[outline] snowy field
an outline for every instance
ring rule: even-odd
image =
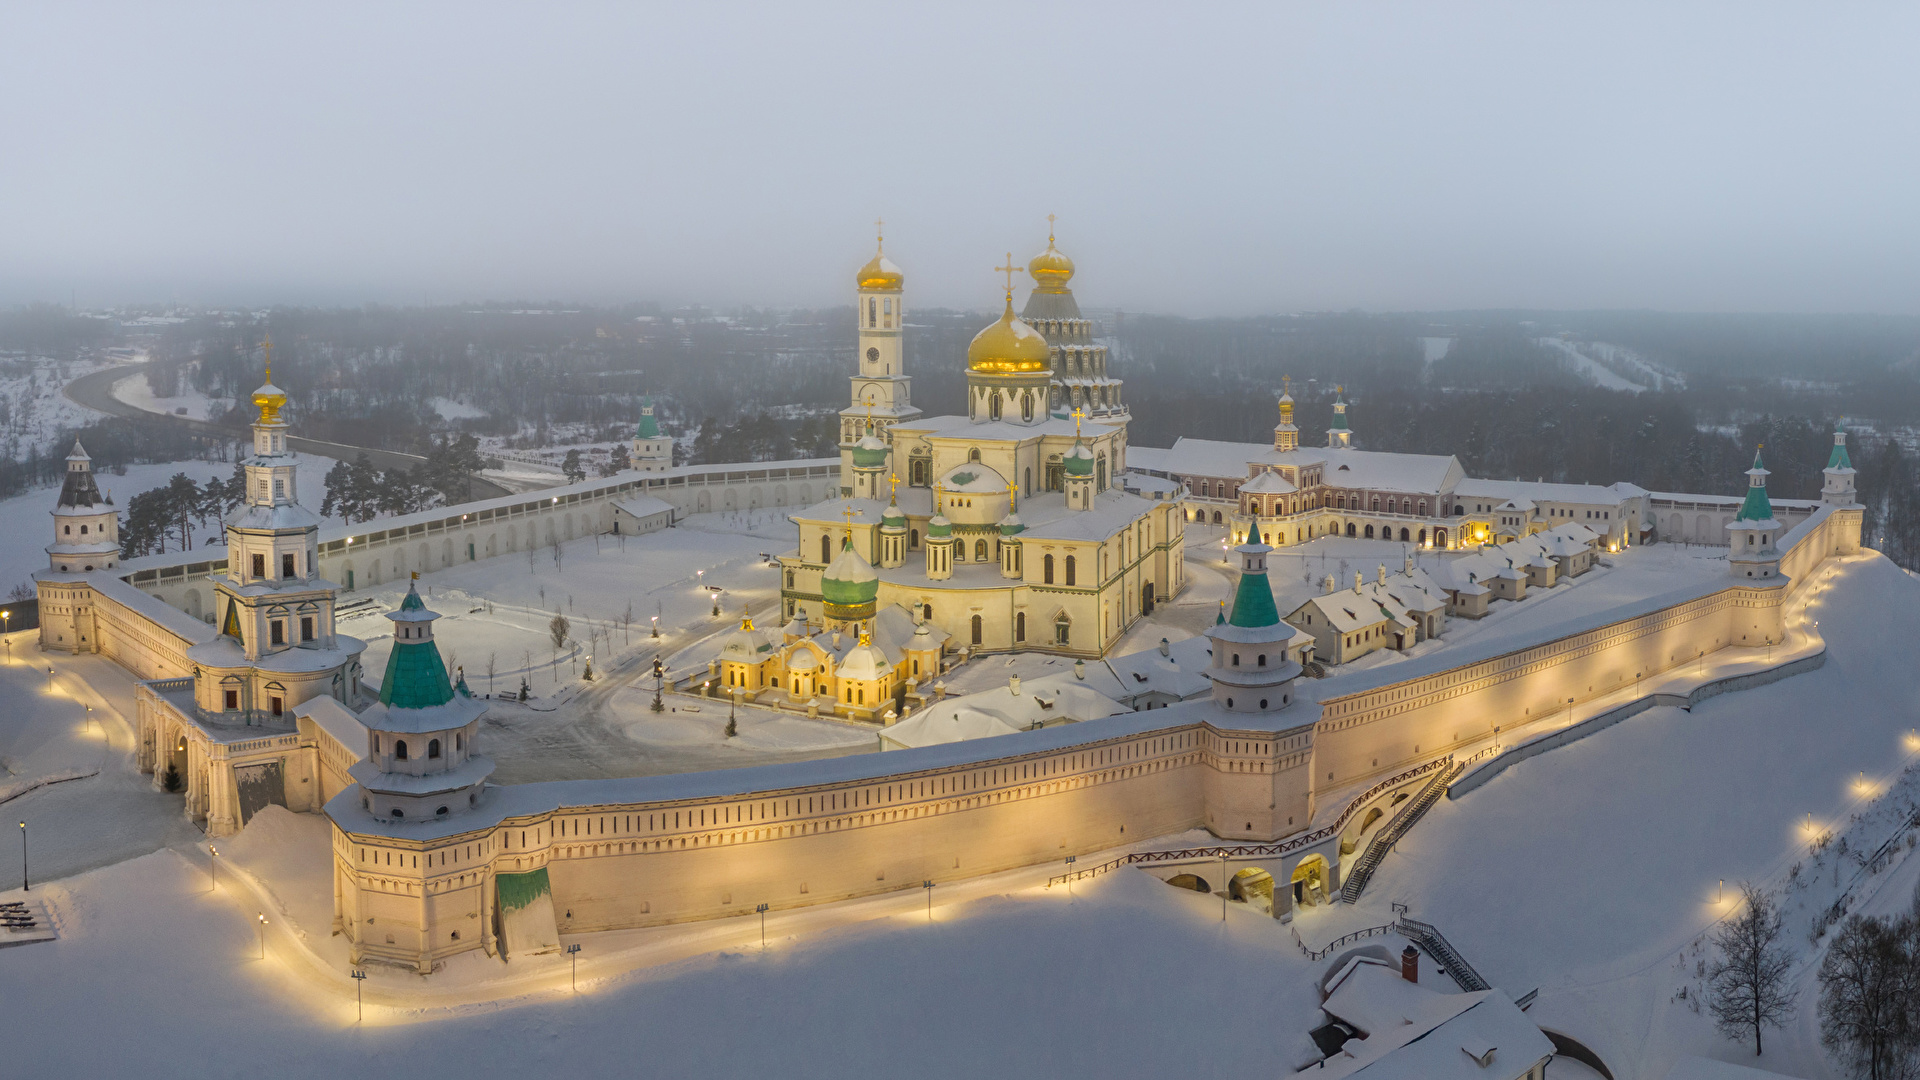
[[[1788,933],[1800,956],[1801,1016],[1785,1032],[1769,1033],[1764,1067],[1803,1077],[1834,1077],[1818,1046],[1811,919],[1858,875],[1855,910],[1904,910],[1920,880],[1920,860],[1909,858],[1877,876],[1863,873],[1857,857],[1898,832],[1892,811],[1920,802],[1920,776],[1902,771],[1916,760],[1909,734],[1920,721],[1920,673],[1903,655],[1920,628],[1920,583],[1875,554],[1845,560],[1808,608],[1829,648],[1826,666],[1770,686],[1711,699],[1690,712],[1657,708],[1575,744],[1518,764],[1456,802],[1443,800],[1382,865],[1361,905],[1317,926],[1316,939],[1387,920],[1390,902],[1409,903],[1417,917],[1436,923],[1486,978],[1517,994],[1538,986],[1542,993],[1530,1016],[1578,1035],[1623,1076],[1659,1077],[1684,1052],[1752,1064],[1740,1047],[1720,1039],[1700,1011],[1702,936],[1732,905],[1715,902],[1744,878],[1785,890]],[[1813,855],[1810,842],[1826,831],[1847,839],[1855,856]]]
[[[1559,351],[1570,366],[1583,377],[1605,389],[1628,391],[1637,393],[1647,390],[1647,386],[1623,377],[1608,367],[1582,352],[1580,345],[1555,337],[1536,338],[1538,344]]]
[[[58,498],[59,486],[49,486],[0,500],[0,595],[28,579],[30,574],[49,565],[44,548],[54,540],[52,513]],[[111,497],[123,514],[132,496],[168,482],[174,474],[184,472],[198,483],[232,476],[232,462],[189,461],[128,465],[124,474],[101,472],[96,475],[96,484]],[[333,459],[298,453],[298,493],[300,501],[317,514],[324,497],[324,475],[334,465]],[[196,550],[222,531],[211,520],[195,537]],[[338,519],[329,519],[329,524],[338,524]]]
[[[0,451],[18,459],[27,457],[36,447],[45,452],[66,450],[52,445],[58,431],[80,427],[103,418],[100,414],[76,404],[64,395],[64,386],[71,380],[123,361],[77,361],[69,364],[37,356],[31,359],[12,359],[0,365]]]
[[[136,372],[113,383],[112,395],[117,400],[149,412],[181,415],[195,420],[206,421],[225,414],[234,405],[231,398],[211,398],[188,386],[183,386],[181,395],[169,397],[155,397],[144,372]]]

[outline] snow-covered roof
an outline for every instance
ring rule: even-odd
[[[1292,494],[1299,490],[1295,485],[1288,482],[1275,471],[1268,470],[1262,472],[1252,480],[1241,485],[1239,490],[1243,493],[1260,494]]]
[[[1631,483],[1622,482],[1604,486],[1598,485],[1469,478],[1461,481],[1453,492],[1459,497],[1498,501],[1507,499],[1606,506],[1616,506],[1630,499],[1648,494],[1645,490]]]
[[[615,508],[637,518],[645,518],[663,513],[672,514],[675,508],[665,501],[649,495],[637,495],[612,502]]]
[[[1684,1056],[1675,1061],[1665,1076],[1663,1080],[1784,1080],[1788,1075],[1751,1067],[1692,1056]]]
[[[1028,731],[1036,722],[1081,721],[1125,713],[1131,710],[1066,674],[1025,683],[1017,694],[1010,685],[943,700],[881,732],[882,739],[896,748],[928,746]]]
[[[1266,444],[1226,442],[1182,437],[1169,450],[1131,445],[1127,451],[1131,466],[1180,475],[1195,475],[1233,478],[1248,476],[1254,466],[1286,465],[1300,467],[1322,464],[1322,481],[1330,486],[1384,491],[1437,494],[1452,491],[1465,477],[1464,470],[1453,456],[1405,454],[1338,448],[1304,448],[1283,453]]]
[[[363,757],[369,744],[367,729],[350,710],[330,696],[319,696],[302,703],[294,708],[295,719],[306,719],[311,721],[358,761]]]
[[[1366,1080],[1486,1080],[1487,1076],[1518,1077],[1555,1051],[1551,1042],[1499,989],[1467,993],[1441,993],[1405,980],[1395,969],[1372,964],[1357,965],[1322,1006],[1325,1012],[1364,1033],[1325,1061],[1313,1074],[1333,1080],[1358,1074]]]

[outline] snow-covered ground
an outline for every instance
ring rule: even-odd
[[[483,418],[489,414],[477,407],[445,397],[437,397],[430,400],[429,404],[442,419],[451,420]]]
[[[1677,1054],[1692,1053],[1813,1077],[1838,1076],[1818,1047],[1811,919],[1857,874],[1856,910],[1905,910],[1920,879],[1920,861],[1909,858],[1877,876],[1861,872],[1859,857],[1899,831],[1889,819],[1920,800],[1920,775],[1903,772],[1916,758],[1913,740],[1920,676],[1898,645],[1920,631],[1920,584],[1877,555],[1866,554],[1838,565],[1807,606],[1829,648],[1826,666],[1767,687],[1713,698],[1690,711],[1657,708],[1567,747],[1521,762],[1457,801],[1442,801],[1382,865],[1362,903],[1318,928],[1321,938],[1388,919],[1390,902],[1409,903],[1416,916],[1436,923],[1485,977],[1515,993],[1542,988],[1531,1017],[1572,1033],[1599,1052],[1618,1076],[1661,1076]],[[1745,878],[1786,890],[1789,941],[1799,954],[1800,1016],[1785,1032],[1769,1033],[1762,1061],[1717,1036],[1700,1007],[1701,936],[1732,906],[1722,900]],[[1850,855],[1811,852],[1810,841],[1828,830],[1849,840]]]
[[[1578,344],[1555,337],[1537,338],[1538,344],[1558,350],[1571,367],[1583,377],[1606,389],[1619,390],[1638,393],[1647,390],[1648,386],[1626,379],[1607,366],[1584,354]]]
[[[0,500],[0,595],[28,579],[30,574],[47,566],[45,547],[54,540],[52,514],[60,489],[51,485]],[[123,474],[100,472],[95,481],[123,512],[132,496],[166,483],[177,473],[184,473],[201,485],[210,479],[231,477],[232,462],[186,461],[130,465]],[[317,514],[324,498],[326,472],[334,466],[333,459],[298,453],[297,483],[299,500]],[[220,534],[220,527],[210,521],[195,537],[196,549]]]
[[[196,420],[205,421],[224,414],[233,406],[232,398],[211,398],[189,386],[183,386],[181,394],[169,397],[158,397],[154,395],[144,372],[136,372],[114,382],[111,395],[117,400],[150,412],[180,415]]]
[[[71,380],[123,361],[82,361],[67,363],[40,357],[10,360],[0,365],[0,452],[24,459],[36,448],[44,452],[64,452],[65,447],[53,445],[62,429],[70,430],[102,419],[102,415],[79,405],[64,396],[64,386]]]
[[[1423,364],[1430,365],[1436,361],[1444,358],[1450,350],[1454,339],[1450,337],[1440,337],[1427,336],[1419,338],[1423,351]]]

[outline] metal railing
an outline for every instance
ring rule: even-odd
[[[1315,961],[1324,959],[1338,949],[1357,940],[1377,936],[1382,936],[1397,932],[1397,922],[1357,930],[1335,939],[1320,950],[1310,949],[1300,937],[1296,929],[1290,928],[1294,942],[1310,961]]]
[[[1049,878],[1048,886],[1085,879],[1129,865],[1208,858],[1257,858],[1281,855],[1322,842],[1338,833],[1366,803],[1384,792],[1429,772],[1452,765],[1453,757],[1449,755],[1405,771],[1378,783],[1354,799],[1331,825],[1289,840],[1268,844],[1220,846],[1163,850],[1132,853],[1086,869]]]
[[[1436,928],[1429,924],[1404,917],[1396,923],[1402,934],[1414,942],[1433,957],[1437,965],[1465,991],[1472,992],[1490,989],[1491,985],[1470,965]]]
[[[1342,883],[1341,902],[1351,904],[1360,898],[1376,868],[1393,846],[1439,799],[1451,781],[1463,767],[1452,763],[1449,758],[1449,767],[1427,784],[1409,807],[1377,835]]]

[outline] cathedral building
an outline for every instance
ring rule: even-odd
[[[903,346],[904,273],[880,251],[855,275],[859,332],[850,406],[842,412],[841,495],[794,513],[799,547],[782,557],[782,618],[807,620],[819,630],[860,633],[834,594],[872,583],[875,604],[933,624],[956,645],[976,651],[1042,650],[1077,656],[1103,656],[1133,623],[1184,588],[1184,518],[1177,503],[1145,499],[1119,489],[1118,478],[1127,466],[1127,412],[1094,324],[1082,316],[1069,285],[1074,267],[1050,235],[1047,248],[1026,266],[1034,286],[1021,315],[1015,313],[1010,259],[1003,313],[975,336],[967,351],[965,413],[928,417],[912,405]]]

